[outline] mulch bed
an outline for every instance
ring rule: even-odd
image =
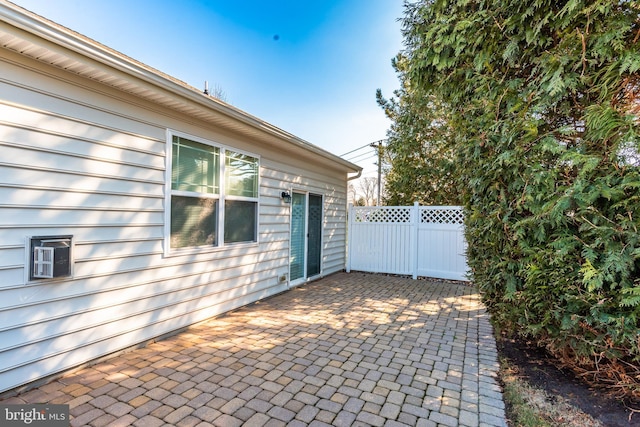
[[[511,364],[517,367],[521,377],[534,387],[544,390],[552,399],[554,395],[563,397],[571,404],[599,421],[606,427],[621,427],[640,426],[640,401],[623,401],[616,399],[604,390],[592,387],[578,378],[573,372],[561,369],[556,366],[553,359],[543,350],[526,341],[507,339],[498,339],[497,345],[500,356],[508,359]]]

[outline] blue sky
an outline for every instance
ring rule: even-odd
[[[340,155],[372,142],[385,138],[390,123],[375,101],[375,90],[380,87],[388,98],[399,84],[390,60],[403,48],[399,19],[402,15],[402,0],[244,0],[11,0],[16,4],[63,25],[194,86],[204,88],[204,81],[222,90],[228,102],[241,109],[335,154]],[[369,170],[375,171],[374,160],[365,155],[354,161]]]

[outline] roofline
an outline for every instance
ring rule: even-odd
[[[326,159],[339,164],[348,171],[356,173],[361,172],[362,168],[302,139],[221,100],[205,95],[197,89],[162,72],[63,26],[25,9],[6,0],[0,0],[0,19],[11,25],[57,45],[157,87],[161,88],[215,112],[232,118],[246,125],[264,132],[295,146],[302,148]]]

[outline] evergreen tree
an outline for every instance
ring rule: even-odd
[[[411,205],[416,201],[423,205],[459,205],[461,201],[460,193],[455,189],[455,153],[452,147],[446,106],[436,98],[432,96],[423,97],[422,93],[416,91],[411,87],[411,83],[406,74],[407,58],[400,54],[394,60],[392,64],[399,76],[402,85],[401,89],[394,92],[395,97],[386,100],[379,89],[376,95],[378,103],[392,121],[391,129],[387,133],[386,159],[389,164],[387,168],[385,191],[387,195],[385,201],[387,205]]]
[[[454,152],[456,186],[466,209],[466,234],[469,245],[468,260],[475,280],[499,328],[533,338],[576,368],[615,378],[628,392],[640,395],[640,232],[640,171],[637,161],[639,149],[640,35],[639,2],[618,0],[425,0],[405,4],[404,30],[406,63],[402,71],[412,90],[407,98],[419,112],[432,105],[447,107],[436,113],[447,125],[446,145]],[[394,127],[406,127],[402,120],[395,119]]]

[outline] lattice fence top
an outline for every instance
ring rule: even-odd
[[[355,222],[382,223],[411,223],[411,207],[357,207],[353,209]]]
[[[464,216],[462,209],[459,207],[421,207],[420,218],[421,223],[444,224],[463,224]]]

